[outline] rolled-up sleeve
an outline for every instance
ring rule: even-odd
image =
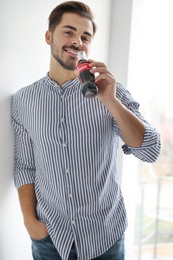
[[[142,145],[139,147],[131,147],[126,144],[122,145],[123,152],[128,155],[128,154],[132,154],[139,159],[145,162],[152,163],[156,161],[160,153],[161,148],[160,135],[156,129],[143,117],[139,111],[139,103],[134,100],[129,91],[125,89],[122,85],[118,83],[117,90],[117,96],[125,106],[135,114],[140,120],[144,122],[145,128],[144,137]],[[114,121],[113,125],[121,139],[123,140],[121,133],[115,121]]]
[[[28,133],[20,121],[18,114],[18,111],[16,103],[15,96],[12,97],[11,108],[11,118],[14,131],[15,140],[14,149],[14,182],[17,189],[24,185],[34,183],[35,181],[35,165],[32,141],[28,134]]]
[[[141,160],[145,162],[152,163],[156,161],[160,153],[161,145],[160,140],[160,136],[156,129],[153,128],[147,125],[146,124],[145,129],[143,144],[139,147],[137,148],[131,147],[125,144],[122,147],[124,153],[127,154],[132,154]]]

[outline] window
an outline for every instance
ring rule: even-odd
[[[146,259],[173,259],[173,107],[172,95],[173,81],[172,77],[173,63],[173,33],[172,29],[173,19],[172,12],[173,8],[173,4],[172,0],[135,0],[133,4],[131,45],[130,50],[129,75],[128,85],[130,86],[130,90],[134,97],[140,102],[143,115],[157,128],[161,135],[162,147],[161,154],[158,161],[153,164],[149,164],[137,161],[130,158],[124,159],[123,182],[123,186],[129,217],[130,231],[128,231],[134,238],[132,247],[133,247],[132,257],[127,259],[141,260]],[[126,165],[126,160],[130,164],[133,171],[129,173],[129,169]],[[128,235],[129,241],[132,236]],[[132,192],[129,196],[128,190]]]

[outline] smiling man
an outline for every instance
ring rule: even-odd
[[[83,3],[75,1],[68,1],[57,6],[51,13],[49,19],[49,27],[45,37],[51,51],[50,64],[50,70],[45,77],[30,85],[23,88],[13,95],[12,102],[12,119],[15,135],[15,162],[14,177],[25,225],[32,241],[32,252],[34,260],[70,260],[74,259],[83,260],[95,259],[100,260],[124,260],[124,235],[127,225],[127,217],[123,198],[118,180],[117,163],[117,156],[118,142],[121,137],[124,143],[122,147],[125,154],[131,154],[143,161],[153,163],[157,158],[160,151],[160,138],[158,132],[143,117],[139,111],[139,104],[133,99],[131,95],[115,78],[103,62],[90,60],[91,73],[96,73],[95,81],[99,91],[96,97],[86,99],[81,92],[81,84],[79,80],[76,67],[78,62],[78,51],[85,51],[88,57],[92,41],[96,31],[96,26],[94,22],[92,13],[89,7]]]
[[[73,79],[78,76],[77,75],[76,67],[78,59],[78,52],[83,49],[88,55],[90,50],[92,40],[94,35],[94,31],[92,21],[87,18],[82,17],[78,14],[68,12],[63,14],[61,21],[53,30],[50,24],[49,31],[46,32],[46,41],[51,47],[51,62],[49,76],[61,85],[68,80]],[[64,80],[58,78],[59,72],[57,75],[57,69],[61,73],[65,74]]]

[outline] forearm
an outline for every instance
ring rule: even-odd
[[[108,110],[110,111],[114,118],[121,132],[124,142],[129,146],[135,147],[139,147],[142,145],[144,138],[145,127],[143,122],[134,114],[128,109],[124,106],[116,96],[117,86],[116,80],[114,76],[109,70],[107,66],[104,63],[100,62],[91,61],[90,65],[91,67],[90,73],[96,73],[100,74],[95,77],[95,81],[99,89],[99,91],[97,97]]]
[[[27,184],[29,185],[25,185],[19,188],[18,192],[20,204],[24,220],[24,223],[27,230],[30,236],[31,237],[37,240],[41,239],[47,236],[48,235],[48,231],[45,223],[44,222],[40,222],[37,218],[36,209],[36,203],[35,188],[34,184]]]
[[[27,223],[33,221],[37,219],[36,212],[36,202],[35,189],[35,185],[33,184],[28,184],[23,186],[18,189],[18,193],[20,204],[21,210],[22,212],[25,225],[27,225]]]
[[[121,103],[118,99],[113,99],[109,104],[105,104],[107,105],[107,109],[110,111],[114,118],[121,132],[124,142],[129,146],[135,147],[139,147],[142,145],[144,138],[145,127],[143,122],[134,114]]]

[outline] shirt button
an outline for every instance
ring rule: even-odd
[[[75,223],[75,221],[73,220],[71,222],[73,226]]]
[[[61,95],[61,99],[65,98],[64,97],[64,95]]]
[[[69,197],[72,198],[72,194],[70,193],[69,192]]]
[[[65,173],[69,173],[69,169],[67,167],[65,171],[67,172]]]
[[[61,118],[60,121],[63,122],[66,120],[63,118]]]
[[[64,142],[62,145],[65,149],[66,145]]]

